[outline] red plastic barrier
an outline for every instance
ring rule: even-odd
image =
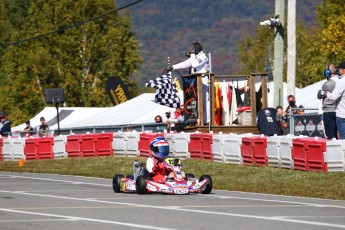
[[[188,147],[190,154],[190,158],[193,159],[204,159],[213,161],[212,144],[212,134],[208,133],[192,133],[194,134],[190,134],[190,141],[188,145]]]
[[[36,142],[36,138],[29,138],[25,140],[24,153],[26,157],[26,160],[33,160],[37,159],[37,153],[36,146],[37,148]]]
[[[190,158],[193,159],[202,159],[202,137],[201,133],[193,133],[191,134],[190,135],[190,141],[188,145],[188,149],[190,153]]]
[[[296,170],[300,170],[307,171],[309,167],[307,159],[308,146],[308,142],[312,141],[315,139],[313,137],[309,137],[307,138],[297,138],[292,140],[292,145],[293,143],[292,150],[292,156],[294,163],[294,169]]]
[[[96,156],[110,156],[114,155],[114,152],[112,147],[113,137],[113,133],[101,133],[96,136],[96,141],[95,146],[96,152]]]
[[[327,164],[324,161],[324,152],[326,152],[326,145],[327,139],[319,138],[317,139],[312,140],[308,143],[307,158],[308,166],[307,171],[327,172],[328,170]]]
[[[149,146],[151,141],[156,137],[164,137],[164,135],[163,134],[155,133],[140,133],[140,137],[138,145],[139,146],[140,156],[145,157],[150,157],[151,153],[150,152],[150,146]]]
[[[96,151],[95,147],[96,139],[97,134],[82,134],[80,138],[80,155],[86,157],[96,156]]]
[[[202,152],[201,150],[202,155],[202,159],[214,161],[213,160],[212,145],[213,141],[212,134],[208,133],[202,133],[201,137],[202,143],[201,141],[201,146]]]
[[[68,157],[80,157],[81,155],[80,145],[81,141],[81,135],[71,135],[67,136],[66,152],[68,153]]]
[[[248,137],[243,137],[242,139],[241,154],[243,158],[243,164],[248,165],[263,166],[267,166],[268,164],[268,160],[266,151],[267,145],[267,137],[265,136],[250,136]]]
[[[4,139],[0,138],[0,160],[3,160],[4,158],[2,150],[3,146],[3,140]]]
[[[54,138],[52,137],[44,137],[40,138],[34,138],[36,142],[36,159],[53,159],[54,157],[53,148],[54,142]]]
[[[294,163],[294,169],[298,170],[309,171],[317,171],[321,172],[323,171],[327,171],[327,166],[324,160],[323,154],[326,150],[326,144],[327,140],[320,138],[308,137],[310,138],[299,138],[293,139],[292,156]]]

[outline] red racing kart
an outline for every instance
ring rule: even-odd
[[[125,177],[121,174],[116,174],[113,179],[113,189],[115,193],[126,192],[137,192],[138,194],[153,193],[181,194],[199,193],[206,194],[210,194],[212,190],[212,178],[208,175],[203,175],[198,179],[194,178],[193,174],[187,173],[183,178],[182,173],[182,166],[181,161],[177,158],[168,158],[163,161],[170,172],[171,172],[167,178],[164,184],[154,182],[150,176],[148,171],[143,165],[136,161],[134,163],[134,175],[128,175]]]

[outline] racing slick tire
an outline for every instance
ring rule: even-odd
[[[136,180],[136,190],[138,194],[144,194],[148,191],[147,190],[146,188],[147,184],[145,176],[141,175],[139,175]]]
[[[202,175],[199,180],[200,181],[207,179],[208,179],[208,181],[204,186],[201,191],[202,194],[210,194],[212,190],[212,180],[210,176],[208,175]]]
[[[121,187],[121,179],[125,177],[121,174],[117,174],[113,177],[113,181],[112,183],[114,192],[117,193],[124,192],[120,189]]]
[[[185,180],[189,181],[191,178],[195,178],[193,174],[190,173],[186,173],[185,176]]]

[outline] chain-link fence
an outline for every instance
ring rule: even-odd
[[[299,135],[303,135],[313,137],[324,137],[324,127],[322,119],[322,114],[319,113],[319,109],[311,108],[291,108],[289,112],[290,115],[288,117],[289,120],[290,134]]]

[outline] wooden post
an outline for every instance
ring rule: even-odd
[[[202,125],[203,125],[203,94],[202,77],[202,75],[197,75],[197,87],[198,103],[198,114],[199,124]]]

